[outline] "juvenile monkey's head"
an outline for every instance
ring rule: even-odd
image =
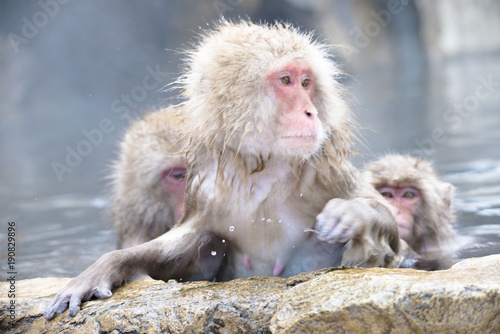
[[[365,179],[376,188],[397,211],[396,221],[401,238],[408,242],[413,249],[418,250],[419,244],[440,238],[444,235],[452,235],[451,226],[455,218],[450,205],[453,197],[454,188],[451,184],[441,181],[438,177],[431,164],[427,161],[406,155],[399,155],[395,154],[386,156],[368,165],[364,174]]]
[[[342,96],[342,89],[336,78],[339,74],[326,46],[313,40],[311,34],[302,33],[289,25],[279,23],[272,25],[258,24],[244,21],[237,23],[224,22],[215,29],[203,35],[200,42],[188,55],[185,75],[179,80],[186,108],[182,108],[185,119],[185,131],[194,147],[210,151],[216,156],[229,149],[239,154],[268,158],[272,156],[285,160],[308,159],[326,150],[343,155],[350,145],[349,110]]]

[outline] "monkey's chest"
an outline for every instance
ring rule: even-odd
[[[322,242],[318,239],[316,233],[312,232],[315,222],[314,218],[298,214],[294,216],[281,210],[281,214],[273,215],[267,215],[263,214],[252,217],[238,219],[239,223],[229,226],[227,237],[231,246],[226,253],[228,264],[223,279],[230,279],[238,277],[249,277],[258,275],[287,277],[305,271],[340,265],[343,245],[333,245]]]

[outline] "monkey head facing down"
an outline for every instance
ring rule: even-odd
[[[112,289],[134,275],[146,274],[156,279],[223,280],[260,275],[287,277],[301,272],[339,265],[376,266],[394,267],[399,264],[400,241],[395,220],[388,204],[351,163],[352,122],[342,86],[336,79],[339,72],[327,47],[289,25],[282,24],[266,25],[243,21],[238,23],[223,22],[215,29],[203,35],[196,47],[188,53],[185,71],[178,81],[183,102],[147,117],[132,127],[124,142],[115,175],[115,220],[124,202],[131,206],[117,225],[127,226],[127,215],[141,224],[138,232],[153,230],[145,239],[159,233],[154,227],[168,217],[160,210],[169,203],[162,201],[162,195],[172,184],[170,176],[177,173],[166,152],[183,152],[187,169],[183,207],[171,205],[183,212],[182,217],[169,231],[141,245],[135,237],[125,237],[131,246],[105,254],[58,293],[45,311],[47,320],[68,308],[73,316],[79,311],[81,302],[94,298],[109,298]],[[174,130],[168,123],[175,117]]]
[[[154,112],[147,115],[144,119],[136,121],[127,132],[122,142],[118,161],[114,164],[112,190],[112,204],[113,223],[116,233],[119,248],[124,248],[140,244],[158,237],[172,228],[182,215],[184,207],[184,202],[186,165],[185,158],[179,153],[182,148],[177,130],[178,124],[178,118],[163,112]]]
[[[454,193],[454,187],[450,184],[439,180],[431,164],[424,160],[405,155],[388,155],[368,165],[364,174],[366,180],[376,188],[395,209],[396,221],[400,238],[404,240],[410,249],[405,249],[406,256],[413,256],[412,251],[416,253],[418,259],[416,266],[425,269],[438,269],[448,267],[456,250],[457,235],[453,228],[455,217],[451,207],[451,203]]]

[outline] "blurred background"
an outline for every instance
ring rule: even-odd
[[[457,228],[460,233],[475,236],[476,240],[462,252],[461,257],[480,256],[500,252],[500,0],[293,0],[121,1],[117,0],[99,1],[42,0],[34,1],[3,0],[0,4],[0,230],[2,245],[7,235],[7,222],[16,222],[16,268],[18,279],[54,276],[75,276],[105,252],[115,249],[115,238],[108,213],[107,178],[110,163],[116,158],[120,139],[131,122],[149,111],[176,102],[174,95],[160,90],[179,76],[182,57],[179,51],[188,48],[201,30],[212,27],[221,17],[269,22],[282,19],[306,30],[314,30],[318,38],[332,45],[343,70],[349,75],[342,81],[350,88],[363,136],[359,166],[387,153],[410,153],[431,160],[441,176],[458,188],[455,206],[458,212]],[[0,277],[5,277],[7,270],[6,248],[0,251]]]

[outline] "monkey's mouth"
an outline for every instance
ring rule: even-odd
[[[284,139],[315,139],[317,138],[316,134],[298,134],[296,135],[288,135],[281,137]]]
[[[319,143],[318,142],[318,138],[316,134],[292,134],[290,135],[286,135],[281,137],[284,146],[292,150],[297,153],[309,155],[316,151],[318,147]]]

